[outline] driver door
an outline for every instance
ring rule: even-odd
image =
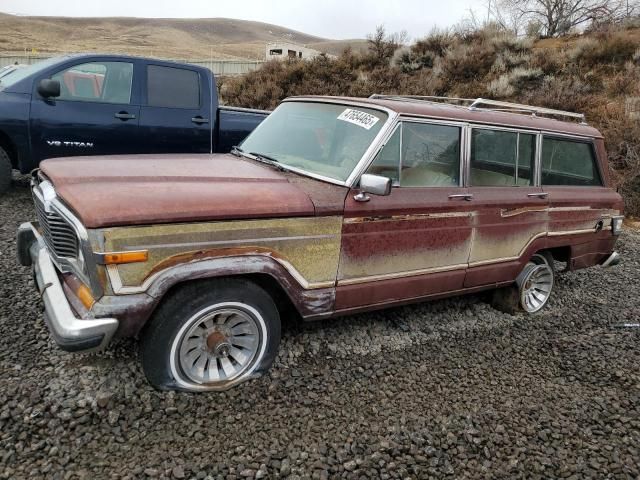
[[[99,155],[140,152],[138,129],[140,107],[135,100],[133,91],[134,63],[118,61],[94,61],[68,66],[50,77],[60,82],[60,96],[55,98],[43,98],[35,92],[32,103],[31,119],[32,145],[37,160],[56,157],[83,155]]]
[[[389,176],[395,184],[389,196],[371,196],[368,202],[356,201],[357,189],[353,189],[346,198],[342,236],[342,244],[336,294],[336,311],[358,310],[376,305],[392,304],[462,289],[467,268],[472,238],[473,207],[466,199],[467,192],[461,182],[462,139],[463,133],[462,125],[405,121],[400,123],[376,157],[367,173]]]

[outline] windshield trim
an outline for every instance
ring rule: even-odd
[[[340,180],[311,172],[279,162],[278,161],[277,166],[295,173],[330,183],[343,186],[352,187],[356,183],[368,164],[379,148],[388,130],[395,122],[399,114],[395,111],[385,107],[365,102],[351,101],[346,101],[343,99],[333,99],[325,97],[320,98],[308,97],[297,97],[283,100],[281,103],[317,103],[334,104],[348,106],[356,106],[380,111],[386,113],[388,117],[378,133],[373,139],[367,149],[345,181]]]

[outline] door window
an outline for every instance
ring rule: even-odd
[[[482,129],[474,129],[472,133],[470,163],[470,185],[475,186],[523,186],[534,185],[533,176],[535,161],[535,135],[516,132]]]
[[[52,79],[60,82],[60,96],[56,99],[61,100],[124,104],[130,104],[133,73],[133,64],[124,62],[91,62],[73,66],[53,75]]]
[[[602,185],[596,164],[594,152],[591,144],[589,143],[557,138],[544,137],[542,151],[542,185],[562,185],[585,186]]]
[[[460,127],[412,122],[402,122],[387,143],[375,158],[368,172],[389,177],[402,187],[455,186],[459,186],[460,158]]]
[[[200,86],[199,75],[196,71],[178,68],[153,65],[147,66],[147,105],[155,107],[166,107],[175,108],[196,109],[200,107]]]

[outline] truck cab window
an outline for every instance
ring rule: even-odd
[[[72,66],[53,75],[52,79],[60,82],[60,95],[57,100],[126,104],[130,104],[133,74],[133,64],[124,62],[92,62]]]
[[[157,107],[196,109],[200,107],[200,85],[199,76],[196,71],[178,68],[153,65],[147,66],[147,102],[148,106]]]

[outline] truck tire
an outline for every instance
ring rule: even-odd
[[[11,184],[12,178],[12,165],[11,160],[8,155],[6,151],[0,147],[0,195],[1,195],[7,192]]]
[[[186,284],[171,293],[163,301],[142,333],[140,348],[140,357],[144,373],[151,384],[157,389],[166,390],[172,389],[195,392],[224,390],[252,378],[256,378],[269,369],[275,359],[280,339],[280,317],[276,306],[269,294],[257,285],[244,279],[213,279]]]
[[[537,313],[545,307],[551,295],[555,280],[554,260],[549,252],[544,251],[534,254],[518,276],[514,285],[498,289],[494,293],[492,304],[494,308],[506,313],[513,314],[520,312],[531,314]]]

